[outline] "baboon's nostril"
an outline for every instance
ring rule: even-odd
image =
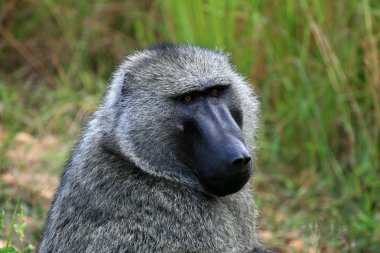
[[[251,157],[249,156],[246,157],[243,157],[235,159],[232,163],[235,167],[236,166],[246,165],[251,161]]]

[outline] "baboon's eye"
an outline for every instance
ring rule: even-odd
[[[199,95],[197,92],[191,92],[183,94],[180,98],[183,103],[190,103],[194,101]]]
[[[182,100],[187,103],[192,101],[193,100],[193,96],[189,95],[185,95]]]
[[[225,86],[215,86],[217,87],[213,87],[207,90],[207,94],[212,97],[218,97],[222,95],[223,91],[227,89],[229,87]]]
[[[220,90],[217,88],[215,88],[211,90],[210,95],[214,97],[216,97],[220,95]]]

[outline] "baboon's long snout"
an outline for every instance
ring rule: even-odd
[[[242,137],[241,129],[232,116],[227,106],[220,104],[215,105],[210,103],[204,102],[198,109],[194,116],[196,132],[198,137],[193,139],[193,150],[197,167],[197,171],[201,182],[208,191],[218,196],[223,196],[237,192],[247,183],[252,173],[252,166],[251,157]]]

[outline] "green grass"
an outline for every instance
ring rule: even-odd
[[[10,222],[9,227],[7,232],[6,227],[4,220],[5,218],[5,210],[0,210],[0,233],[6,235],[6,241],[5,246],[0,246],[0,253],[6,253],[10,252],[17,253],[27,253],[32,252],[35,248],[32,244],[24,245],[21,251],[16,247],[11,244],[12,240],[14,240],[14,234],[17,234],[19,241],[23,242],[25,237],[24,232],[25,228],[27,224],[23,220],[24,215],[23,210],[19,205],[19,200],[18,200],[14,209],[12,217],[10,218]]]
[[[126,54],[137,48],[167,41],[198,44],[207,47],[224,49],[231,53],[231,60],[253,85],[262,103],[262,125],[259,138],[258,170],[254,182],[261,214],[260,224],[263,230],[270,231],[274,236],[265,242],[283,252],[295,238],[302,240],[305,250],[311,248],[321,252],[380,252],[380,226],[379,222],[380,182],[380,2],[367,0],[321,1],[272,1],[180,0],[115,2],[100,0],[89,3],[73,1],[26,1],[2,1],[0,11],[0,109],[1,131],[6,133],[0,148],[0,172],[10,170],[14,165],[5,154],[14,144],[14,138],[19,131],[26,131],[37,137],[50,133],[71,144],[79,134],[80,124],[96,106],[111,72]],[[61,154],[52,171],[59,171],[66,154]],[[12,192],[8,198],[17,198]]]

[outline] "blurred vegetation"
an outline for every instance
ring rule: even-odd
[[[7,239],[4,246],[0,246],[0,253],[6,253],[10,252],[17,253],[23,252],[21,253],[27,253],[31,252],[35,249],[34,246],[29,244],[20,251],[17,247],[13,246],[10,244],[13,234],[13,232],[19,235],[19,241],[23,241],[24,236],[24,231],[27,224],[26,223],[23,219],[24,217],[23,210],[21,207],[19,210],[19,201],[18,203],[17,201],[16,206],[11,219],[10,220],[10,227],[7,235]],[[5,212],[3,209],[0,213],[0,232],[5,235],[7,233],[3,233],[3,230],[5,230],[4,220],[5,216]]]
[[[213,48],[221,48],[231,53],[232,61],[253,85],[262,103],[262,122],[256,176],[253,180],[256,190],[256,198],[261,211],[260,225],[265,244],[282,252],[380,252],[380,54],[380,1],[370,0],[313,1],[213,0],[118,1],[0,0],[0,208],[11,214],[15,209],[18,196],[31,225],[25,232],[26,241],[37,245],[52,194],[43,194],[34,187],[51,183],[55,187],[62,166],[80,132],[80,126],[95,108],[111,73],[124,56],[136,49],[160,42],[191,43]],[[0,241],[6,239],[8,234],[0,234]],[[23,179],[22,175],[30,175],[31,179]]]

